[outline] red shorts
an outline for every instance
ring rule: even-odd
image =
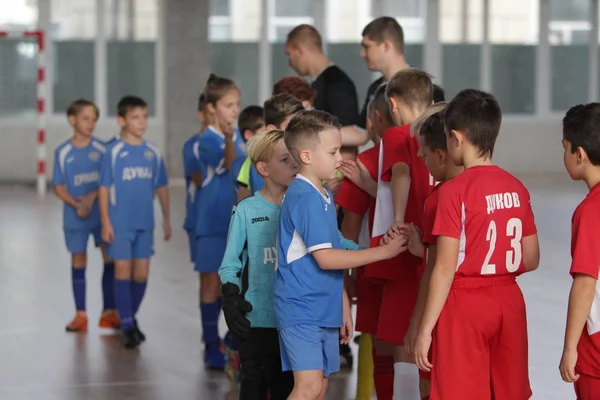
[[[364,267],[357,270],[356,292],[357,296],[357,309],[355,330],[363,333],[376,334],[379,318],[379,314],[383,290],[383,282],[366,277],[364,273]]]
[[[580,374],[579,379],[574,383],[574,387],[577,398],[577,400],[593,400],[600,399],[600,379],[592,376]]]
[[[513,275],[493,277],[459,277],[455,279],[446,302],[433,332],[432,353],[431,400],[493,399],[498,400],[529,400],[532,395],[528,372],[528,346],[526,313],[523,295]]]
[[[418,292],[418,284],[416,278],[416,271],[415,269],[414,279],[406,279],[394,281],[386,281],[384,284],[383,294],[376,338],[402,347],[404,335],[408,329],[417,298]]]

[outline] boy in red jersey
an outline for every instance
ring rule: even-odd
[[[418,270],[419,292],[408,330],[404,338],[405,350],[410,355],[414,355],[414,347],[425,304],[432,269],[435,262],[436,244],[436,238],[432,233],[433,225],[438,202],[438,190],[445,182],[453,178],[463,171],[463,167],[454,165],[447,152],[443,116],[443,110],[448,103],[437,103],[427,110],[437,111],[424,121],[418,132],[418,136],[420,147],[419,155],[423,157],[433,178],[439,182],[433,189],[425,202],[423,220],[423,232],[418,232],[414,226],[409,229],[409,250],[414,254],[422,257],[422,264]],[[419,370],[421,381],[421,395],[423,399],[429,399],[431,377],[429,372]]]
[[[575,210],[572,219],[572,235],[571,248],[572,262],[570,270],[573,280],[570,295],[563,353],[560,365],[561,378],[567,382],[573,382],[578,400],[594,400],[600,398],[600,323],[600,313],[598,307],[598,277],[600,261],[600,238],[597,233],[600,220],[600,103],[592,103],[585,105],[578,105],[569,110],[563,120],[563,133],[564,163],[567,171],[573,180],[583,180],[591,191]]]
[[[379,158],[379,145],[381,133],[394,126],[385,94],[385,83],[377,89],[367,107],[368,131],[375,146],[365,151],[357,156],[358,164],[353,161],[344,161],[340,169],[347,178],[341,184],[336,200],[337,204],[343,209],[344,215],[340,229],[343,236],[358,243],[359,236],[365,215],[368,211],[368,227],[369,235],[372,227],[375,208],[375,198],[361,188],[360,173],[369,173],[368,181],[375,183],[377,179]],[[364,277],[364,271],[368,266],[352,270],[357,301],[356,322],[356,330],[362,333],[359,345],[359,368],[356,400],[371,399],[374,385],[378,400],[392,400],[393,390],[393,359],[391,349],[386,352],[384,343],[374,343],[371,349],[372,337],[376,335],[383,287],[381,282]],[[366,365],[372,366],[368,371],[364,371]],[[362,354],[368,355],[371,359],[362,358]],[[357,183],[352,182],[358,178]],[[370,348],[365,350],[365,345]]]
[[[418,147],[417,138],[410,135],[410,125],[433,103],[433,86],[430,75],[425,72],[412,68],[406,68],[396,73],[387,84],[386,95],[390,103],[391,115],[397,127],[389,129],[383,133],[380,150],[380,163],[376,207],[372,233],[372,246],[378,245],[381,239],[391,225],[413,223],[421,230],[424,203],[433,185],[433,181],[423,160],[417,155]],[[419,385],[418,370],[413,360],[403,349],[403,339],[409,325],[418,292],[417,269],[422,259],[406,252],[392,260],[374,264],[366,271],[364,275],[385,280],[377,334],[378,339],[394,344],[394,399],[419,399]]]
[[[529,382],[527,328],[525,305],[522,293],[515,279],[517,275],[537,269],[539,262],[539,246],[529,193],[519,180],[492,163],[491,158],[501,122],[501,110],[493,95],[470,88],[459,93],[447,106],[444,117],[448,152],[454,164],[465,168],[464,172],[444,184],[438,191],[438,205],[432,232],[437,238],[436,260],[431,275],[426,303],[415,346],[415,358],[420,369],[432,371],[431,400],[465,400],[472,399],[523,400],[530,399],[532,394]],[[433,370],[429,358],[430,346],[432,350]]]

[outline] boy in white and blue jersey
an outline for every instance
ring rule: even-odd
[[[82,99],[74,101],[68,108],[67,113],[68,120],[74,131],[73,137],[59,145],[55,151],[53,180],[54,192],[64,202],[63,213],[63,226],[67,249],[72,255],[72,287],[76,309],[76,316],[66,327],[66,331],[79,332],[87,332],[88,324],[86,310],[86,287],[85,270],[87,262],[87,243],[90,235],[94,237],[96,247],[101,247],[105,264],[102,283],[104,302],[103,312],[99,323],[100,327],[119,328],[119,320],[115,310],[113,287],[114,265],[106,256],[105,248],[101,243],[100,218],[97,201],[101,162],[105,151],[105,145],[99,140],[92,136],[99,113],[95,103]]]
[[[118,103],[118,121],[122,128],[122,139],[114,143],[107,149],[102,165],[99,198],[103,240],[109,244],[108,249],[109,256],[115,260],[115,295],[117,308],[121,321],[123,336],[123,343],[126,348],[135,348],[146,338],[138,326],[135,317],[145,293],[150,259],[154,252],[153,235],[154,225],[153,204],[154,194],[158,197],[162,207],[164,239],[169,240],[171,233],[166,169],[161,155],[157,147],[143,139],[147,126],[148,111],[147,104],[143,99],[132,96],[126,96]]]
[[[234,127],[239,113],[240,92],[234,82],[229,79],[211,74],[204,89],[207,118],[211,123],[198,139],[199,158],[202,165],[202,186],[196,204],[196,239],[195,270],[200,274],[200,309],[205,347],[204,359],[206,368],[221,370],[225,367],[225,358],[221,348],[221,341],[218,330],[218,324],[221,307],[221,290],[219,277],[217,273],[224,255],[232,208],[236,202],[236,190],[231,170],[236,159],[244,156],[245,145],[241,136]]]
[[[196,203],[202,184],[202,169],[203,164],[200,162],[199,151],[199,135],[206,129],[205,120],[205,108],[206,104],[203,93],[199,97],[197,117],[201,124],[200,130],[187,140],[184,144],[182,152],[186,190],[186,214],[183,227],[187,232],[190,251],[190,259],[193,264],[195,261],[195,244],[196,236],[195,232],[196,226]]]
[[[298,113],[290,122],[285,131],[285,144],[299,164],[299,173],[288,189],[281,207],[278,243],[278,267],[275,274],[274,293],[274,307],[281,345],[282,369],[294,371],[294,390],[289,398],[324,399],[328,375],[339,370],[339,343],[347,344],[351,339],[353,330],[349,299],[344,289],[344,270],[359,267],[379,260],[392,258],[406,249],[406,238],[399,236],[384,246],[362,250],[343,250],[337,223],[337,216],[332,194],[321,183],[335,178],[342,160],[340,124],[336,118],[323,111],[308,110]]]

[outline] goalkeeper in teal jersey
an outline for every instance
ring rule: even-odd
[[[293,388],[293,373],[282,372],[278,336],[272,302],[274,273],[276,266],[276,243],[279,224],[280,207],[285,191],[297,173],[297,165],[284,144],[282,130],[274,130],[258,134],[249,141],[248,156],[265,181],[264,187],[239,203],[234,209],[230,225],[225,254],[219,272],[223,287],[223,311],[230,330],[238,340],[241,365],[241,376],[240,399],[266,399],[270,390],[272,400],[287,399]]]

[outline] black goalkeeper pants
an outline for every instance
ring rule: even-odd
[[[250,334],[246,339],[239,341],[239,352],[241,364],[241,383],[239,400],[266,400],[269,392],[272,400],[286,400],[292,392],[294,384],[293,372],[289,371],[283,372],[282,368],[278,333],[275,328],[252,328]]]

